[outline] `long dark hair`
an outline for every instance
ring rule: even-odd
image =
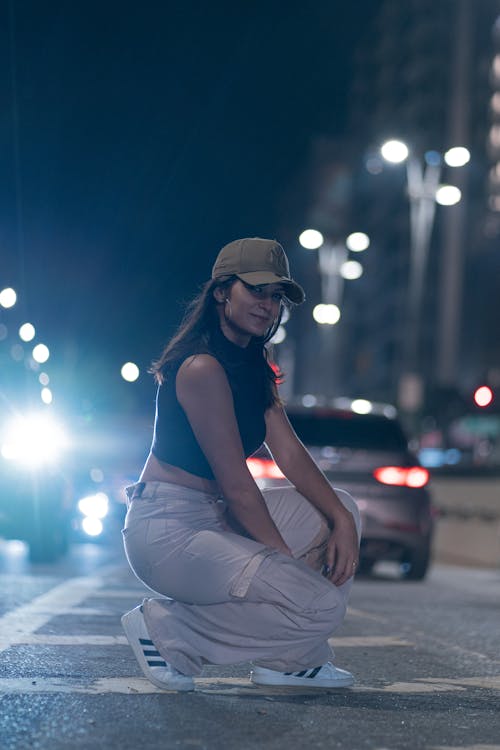
[[[157,383],[161,385],[166,379],[170,370],[187,356],[201,350],[211,353],[211,334],[220,325],[216,309],[217,304],[213,294],[214,290],[219,287],[227,292],[237,280],[235,275],[208,281],[203,285],[199,294],[188,304],[182,321],[179,327],[164,349],[159,358],[153,362],[150,371],[154,376]],[[277,367],[270,364],[268,351],[266,344],[274,335],[282,319],[283,307],[283,302],[279,314],[273,325],[264,337],[253,337],[248,345],[256,351],[256,359],[261,360],[266,383],[266,401],[268,406],[281,403],[276,386],[283,379],[283,374]]]

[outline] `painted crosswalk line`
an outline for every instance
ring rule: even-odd
[[[61,612],[78,605],[106,584],[106,578],[121,569],[117,566],[109,566],[100,570],[100,576],[77,577],[69,579],[35,598],[30,602],[11,611],[0,617],[0,652],[9,648],[12,644],[19,642],[19,638],[34,633]]]
[[[9,637],[9,646],[28,645],[61,646],[102,646],[127,645],[128,641],[124,635],[110,635],[78,634],[74,635],[33,633],[22,633]],[[413,647],[414,643],[396,636],[359,636],[355,637],[341,636],[329,640],[330,645],[336,648],[382,647]]]
[[[78,678],[0,678],[0,694],[10,693],[27,694],[33,693],[124,694],[175,693],[157,688],[144,677],[129,677],[99,678],[85,684]],[[500,675],[491,677],[437,678],[420,678],[408,683],[396,682],[383,686],[357,685],[348,689],[337,689],[333,692],[348,690],[351,693],[375,693],[408,694],[465,691],[469,689],[483,689],[500,691]],[[255,686],[245,677],[200,677],[195,679],[196,691],[213,694],[244,695],[271,695],[310,694],[318,691],[313,688],[297,688],[266,686]]]

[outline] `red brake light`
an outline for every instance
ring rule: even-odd
[[[275,479],[285,478],[284,475],[274,461],[270,459],[248,458],[246,462],[250,472],[254,479],[260,478]]]
[[[429,473],[425,468],[419,467],[408,467],[386,466],[377,468],[374,472],[374,477],[380,482],[384,484],[396,486],[405,486],[415,488],[420,488],[425,486],[429,480]]]

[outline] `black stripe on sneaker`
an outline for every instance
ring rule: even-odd
[[[143,649],[144,656],[149,657],[161,657],[161,654],[156,650],[151,650]]]
[[[139,641],[141,645],[150,646],[154,646],[154,644],[152,640],[145,639],[141,638],[139,638]]]
[[[147,660],[147,664],[151,667],[166,667],[167,665],[165,661],[161,660]]]
[[[309,670],[303,670],[305,671],[295,672],[297,673],[291,673],[296,677],[303,677],[307,675],[307,671]]]
[[[312,678],[316,677],[316,676],[321,669],[321,666],[317,667],[312,670],[311,670],[310,674],[307,675],[308,678]]]

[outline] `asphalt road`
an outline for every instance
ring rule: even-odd
[[[425,583],[403,583],[389,566],[380,569],[375,577],[356,580],[345,626],[333,639],[337,664],[352,671],[358,679],[355,688],[320,693],[255,687],[248,681],[248,663],[229,668],[209,667],[196,682],[196,692],[187,694],[160,691],[142,677],[120,627],[120,615],[140,601],[145,590],[127,569],[121,551],[89,545],[75,545],[63,566],[29,566],[23,547],[12,543],[0,545],[0,746],[2,750],[54,750],[104,747],[209,750],[324,748],[386,750],[432,748],[500,749],[500,571],[434,566]]]

